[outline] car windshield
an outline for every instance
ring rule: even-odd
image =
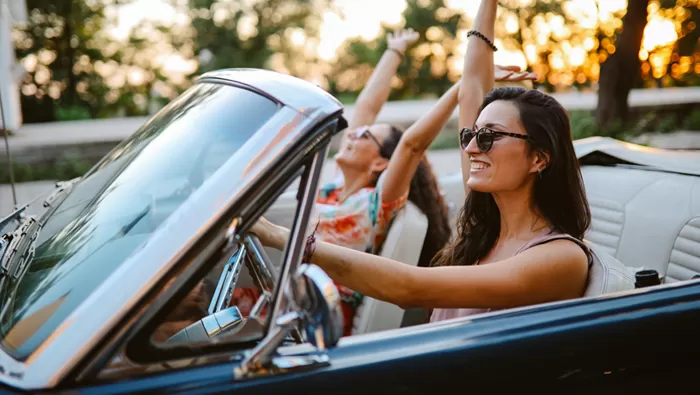
[[[267,98],[250,91],[220,84],[201,83],[193,87],[166,107],[129,138],[122,142],[76,184],[46,221],[36,239],[34,256],[29,259],[24,273],[16,278],[8,277],[0,289],[3,307],[0,313],[0,343],[7,353],[18,359],[26,358],[107,278],[133,253],[143,245],[167,218],[195,192],[263,126],[281,107]]]

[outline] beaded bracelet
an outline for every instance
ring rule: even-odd
[[[311,258],[315,250],[315,240],[316,242],[315,234],[317,230],[320,223],[319,221],[316,226],[313,232],[307,239],[305,247],[303,254],[302,262],[307,263],[311,263]]]
[[[490,40],[484,35],[480,32],[475,30],[470,30],[467,34],[468,39],[469,38],[473,35],[478,37],[486,42],[493,50],[495,52],[498,50],[491,40]]]

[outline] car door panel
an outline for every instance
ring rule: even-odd
[[[671,389],[692,389],[693,373],[700,360],[700,343],[695,340],[700,325],[700,283],[631,294],[618,298],[597,298],[575,302],[571,305],[557,304],[502,313],[498,316],[459,320],[343,339],[338,347],[329,351],[331,365],[316,370],[237,381],[233,377],[233,363],[174,372],[160,377],[135,380],[122,384],[131,392],[158,390],[177,393],[185,388],[197,388],[197,392],[236,393],[311,393],[356,394],[360,393],[407,394],[459,389],[471,393],[499,393],[505,391],[571,393],[664,393]]]

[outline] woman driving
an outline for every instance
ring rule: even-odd
[[[393,126],[374,123],[391,90],[391,82],[408,46],[418,40],[418,34],[409,28],[387,36],[388,48],[358,98],[348,128],[344,131],[339,153],[334,157],[341,177],[321,187],[312,221],[315,231],[315,237],[328,243],[350,248],[360,252],[377,253],[393,219],[407,200],[413,202],[428,218],[428,230],[419,262],[419,266],[428,266],[432,257],[448,243],[450,235],[446,205],[439,190],[437,181],[425,156],[425,151],[440,132],[457,106],[458,84],[449,89],[428,112],[404,132]],[[159,338],[166,338],[205,313],[212,286],[200,283],[181,306],[168,317],[169,326],[161,331]],[[352,322],[361,294],[346,286],[337,284],[342,297],[345,322],[344,335],[351,335]],[[523,72],[516,66],[496,67],[496,74],[490,75],[493,80],[511,82],[535,79],[534,74]],[[250,288],[236,288],[231,305],[237,305],[245,315],[260,296],[257,290]]]
[[[466,199],[458,225],[457,239],[437,254],[431,267],[416,267],[329,243],[311,236],[305,254],[307,260],[320,266],[337,282],[365,295],[405,307],[422,307],[434,309],[430,320],[436,321],[494,309],[501,309],[579,297],[583,295],[590,263],[589,252],[581,240],[590,223],[590,214],[573,145],[567,113],[555,99],[541,92],[519,88],[499,88],[494,90],[493,42],[497,0],[483,0],[475,20],[465,60],[461,83],[452,89],[458,94],[462,170]],[[380,195],[383,202],[392,202],[404,195],[408,187],[408,180],[433,135],[421,127],[405,132],[393,158],[387,163]],[[262,219],[251,229],[264,244],[282,249],[289,231]]]

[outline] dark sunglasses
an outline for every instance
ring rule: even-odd
[[[368,126],[364,126],[364,127],[357,128],[353,137],[356,139],[372,139],[381,151],[383,148],[382,144],[376,138],[370,131],[369,127]]]
[[[460,145],[462,150],[466,150],[472,139],[476,136],[477,146],[482,153],[485,153],[491,150],[496,136],[504,136],[518,138],[525,140],[529,140],[530,136],[522,134],[496,131],[484,127],[475,132],[470,128],[465,127],[460,132]]]

